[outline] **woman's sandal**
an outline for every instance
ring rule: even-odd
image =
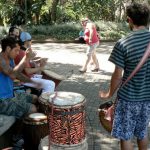
[[[90,71],[94,72],[97,72],[101,69],[98,68],[96,68]]]
[[[85,70],[79,69],[80,74],[81,73],[84,73],[88,70]]]

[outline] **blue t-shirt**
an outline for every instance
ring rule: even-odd
[[[1,72],[0,73],[0,99],[12,98],[13,96],[13,80],[8,76]],[[12,69],[15,65],[13,60],[10,60],[10,67],[12,67]]]
[[[84,30],[82,30],[79,32],[79,36],[84,36]]]
[[[141,59],[150,41],[150,32],[146,29],[142,30],[134,31],[126,37],[118,41],[114,47],[114,48],[109,59],[112,62],[117,66],[121,67],[124,70],[123,79],[124,82],[135,68]],[[144,65],[142,67],[128,83],[124,86],[119,89],[118,93],[118,97],[123,100],[130,101],[150,101],[150,59],[148,59]]]

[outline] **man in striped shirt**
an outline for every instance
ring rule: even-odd
[[[149,22],[150,12],[149,7],[143,4],[133,3],[126,8],[127,21],[132,32],[126,37],[121,39],[116,43],[110,56],[109,61],[115,64],[115,69],[112,75],[110,87],[108,92],[100,92],[99,94],[101,98],[106,99],[112,97],[115,91],[118,87],[118,93],[117,91],[118,100],[115,112],[114,122],[113,123],[112,136],[116,137],[116,138],[120,139],[121,145],[121,150],[133,150],[132,142],[131,141],[134,135],[137,137],[137,143],[140,150],[147,150],[148,144],[147,131],[150,118],[150,60],[149,58],[142,67],[130,81],[124,86],[119,88],[119,87],[120,81],[124,82],[128,77],[134,69],[142,57],[150,41],[150,33],[146,28]]]

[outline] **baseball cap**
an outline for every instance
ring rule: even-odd
[[[32,39],[31,35],[27,32],[21,32],[20,37],[21,41],[23,42],[28,41]]]

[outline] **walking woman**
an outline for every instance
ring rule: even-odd
[[[99,65],[98,60],[96,54],[96,49],[99,44],[99,39],[95,24],[88,19],[89,18],[86,18],[82,19],[81,23],[84,29],[84,40],[85,40],[88,47],[87,46],[87,50],[86,53],[87,57],[84,64],[80,70],[78,70],[82,73],[86,72],[87,68],[88,65],[91,59],[92,59],[92,61],[94,65],[94,69],[90,70],[93,72],[98,72],[99,70]]]

